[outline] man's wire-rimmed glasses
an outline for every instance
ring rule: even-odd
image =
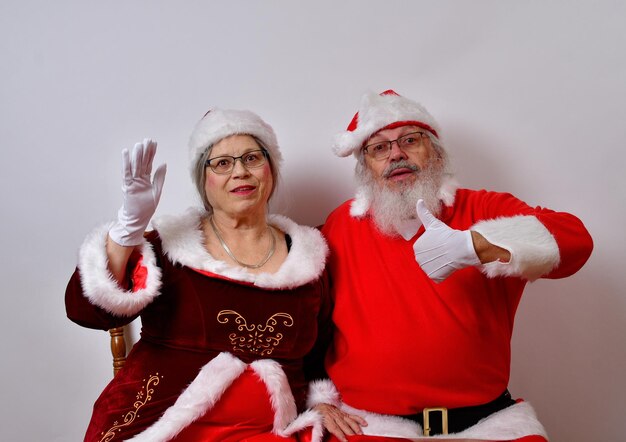
[[[390,155],[393,142],[397,143],[398,147],[405,152],[416,152],[422,144],[422,139],[429,136],[425,132],[417,131],[403,135],[395,140],[385,140],[376,142],[368,145],[363,148],[363,152],[376,160],[386,160]]]

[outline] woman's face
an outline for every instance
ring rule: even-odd
[[[264,213],[274,184],[269,159],[260,167],[247,169],[241,159],[237,159],[234,164],[232,171],[226,174],[217,174],[208,165],[205,169],[205,189],[207,200],[215,212],[223,212],[231,216],[240,217]],[[248,135],[234,135],[223,139],[214,144],[209,155],[209,160],[222,156],[239,157],[249,152],[262,149],[253,137]]]

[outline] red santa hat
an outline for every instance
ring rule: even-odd
[[[208,111],[196,125],[190,137],[189,146],[189,151],[192,171],[197,163],[208,147],[231,135],[251,135],[257,138],[268,152],[273,163],[278,171],[282,158],[274,129],[256,114],[247,110],[230,110],[215,108]]]
[[[363,95],[359,109],[345,131],[336,135],[333,146],[334,154],[344,158],[352,153],[357,154],[368,139],[378,131],[408,125],[414,125],[422,128],[430,132],[438,138],[439,127],[430,113],[420,104],[401,96],[392,90],[386,90],[379,95],[371,92]]]

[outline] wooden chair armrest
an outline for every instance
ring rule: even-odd
[[[126,360],[126,345],[124,333],[124,327],[117,327],[109,330],[110,335],[111,339],[110,345],[113,358],[113,372],[115,376],[124,365]]]

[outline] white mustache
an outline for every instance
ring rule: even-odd
[[[403,168],[411,170],[415,172],[420,172],[420,168],[417,166],[405,160],[402,160],[395,163],[390,164],[385,170],[383,173],[383,177],[388,178],[393,171],[400,168]]]

